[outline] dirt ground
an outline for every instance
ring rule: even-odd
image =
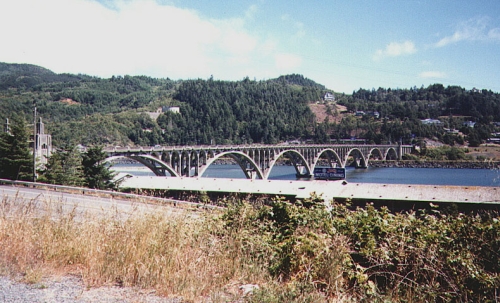
[[[479,147],[470,147],[468,148],[469,152],[468,155],[470,155],[477,159],[478,156],[482,156],[488,159],[493,160],[500,161],[500,145],[496,144],[484,144]]]
[[[328,116],[330,122],[340,123],[343,117],[347,115],[346,110],[347,112],[347,108],[344,106],[336,104],[330,104],[331,109],[332,113],[338,112],[337,113],[337,115],[328,115],[327,113],[327,106],[326,104],[322,104],[310,103],[309,107],[316,117],[316,122],[320,123],[324,122],[325,118]]]

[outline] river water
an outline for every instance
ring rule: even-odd
[[[374,168],[370,167],[366,169],[362,169],[346,168],[346,181],[354,183],[372,183],[395,184],[411,184],[444,185],[479,186],[485,186],[496,187],[500,186],[500,170],[490,169],[458,169],[436,168]],[[238,165],[211,165],[202,177],[219,178],[246,178]],[[115,164],[112,168],[118,172],[126,172],[136,176],[155,176],[150,170],[139,164],[135,165],[131,164]],[[275,166],[271,172],[269,179],[278,180],[296,180],[295,169],[291,166]]]

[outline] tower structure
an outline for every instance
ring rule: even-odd
[[[36,146],[35,147],[37,162],[40,164],[44,165],[48,162],[48,158],[51,156],[52,148],[52,144],[51,135],[45,133],[45,127],[40,116],[39,121],[36,124],[36,135],[35,142]]]
[[[9,124],[9,119],[7,118],[5,123],[4,126],[4,132],[10,134],[11,134],[10,123]]]

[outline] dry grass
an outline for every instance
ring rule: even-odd
[[[474,158],[482,157],[485,159],[493,160],[495,161],[499,161],[500,159],[500,145],[496,144],[483,144],[482,146],[478,147],[469,147],[468,150],[468,155],[472,156]]]
[[[327,104],[323,104],[309,103],[309,107],[315,116],[315,121],[322,124],[327,116],[331,124],[332,123],[340,123],[343,118],[348,115],[353,115],[352,113],[350,114],[346,113],[347,109],[346,107],[338,104],[330,104],[331,109],[332,113],[337,112],[337,115],[332,115],[327,113]]]
[[[148,289],[156,289],[157,293],[167,296],[181,297],[188,302],[204,301],[208,298],[215,302],[224,301],[238,294],[237,286],[247,283],[260,283],[269,279],[266,270],[252,265],[247,256],[241,254],[240,243],[229,238],[216,236],[220,224],[213,214],[194,220],[183,215],[173,217],[162,213],[127,215],[126,219],[117,212],[99,215],[91,214],[77,215],[75,209],[66,211],[56,202],[38,201],[34,200],[27,202],[17,199],[2,198],[0,207],[0,274],[22,274],[25,282],[36,283],[44,276],[56,273],[70,273],[80,275],[88,287],[111,285],[133,286]]]

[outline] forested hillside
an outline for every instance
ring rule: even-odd
[[[275,79],[257,81],[246,78],[239,81],[222,81],[211,79],[184,80],[158,79],[145,76],[119,76],[105,79],[83,75],[57,74],[35,65],[0,63],[0,120],[19,115],[31,123],[34,102],[37,107],[39,115],[46,124],[46,130],[52,134],[55,147],[70,144],[119,146],[136,145],[222,144],[277,143],[289,140],[323,143],[354,137],[376,144],[391,142],[415,143],[424,138],[430,138],[450,145],[465,144],[478,145],[495,136],[500,130],[493,122],[500,122],[500,94],[486,90],[469,90],[456,86],[445,87],[441,84],[405,89],[360,89],[351,95],[336,94],[336,103],[345,106],[347,111],[342,112],[333,101],[324,105],[326,118],[318,124],[308,105],[320,102],[325,92],[332,92],[314,81],[297,74],[281,76]],[[172,106],[179,107],[179,113],[167,111],[155,115],[149,114],[163,107],[167,108]],[[474,128],[463,124],[468,121],[475,122]],[[433,123],[422,123],[423,119],[435,119]]]
[[[350,112],[363,112],[356,121],[355,126],[351,125],[349,129],[352,134],[353,129],[357,127],[359,136],[375,142],[402,140],[406,143],[411,143],[418,138],[433,138],[447,144],[463,144],[465,139],[475,146],[495,136],[500,129],[493,122],[500,122],[500,94],[487,90],[481,90],[475,89],[469,90],[456,86],[445,87],[439,83],[427,87],[404,89],[383,89],[383,88],[368,90],[363,89],[353,92],[352,96],[341,101]],[[376,112],[380,115],[378,119],[370,119],[370,113]],[[469,121],[474,123],[474,128],[464,124]],[[434,119],[429,123],[421,123],[426,119]],[[343,123],[348,124],[348,120]]]
[[[228,144],[233,143],[274,143],[296,138],[307,138],[311,136],[313,129],[311,125],[314,118],[307,105],[310,100],[321,100],[321,90],[310,86],[300,87],[294,87],[279,81],[265,81],[257,82],[246,79],[239,82],[214,81],[197,80],[181,82],[173,98],[181,103],[181,115],[172,113],[161,116],[158,120],[160,127],[167,130],[165,137],[166,141],[178,144],[186,144],[199,143],[203,144],[214,143]]]

